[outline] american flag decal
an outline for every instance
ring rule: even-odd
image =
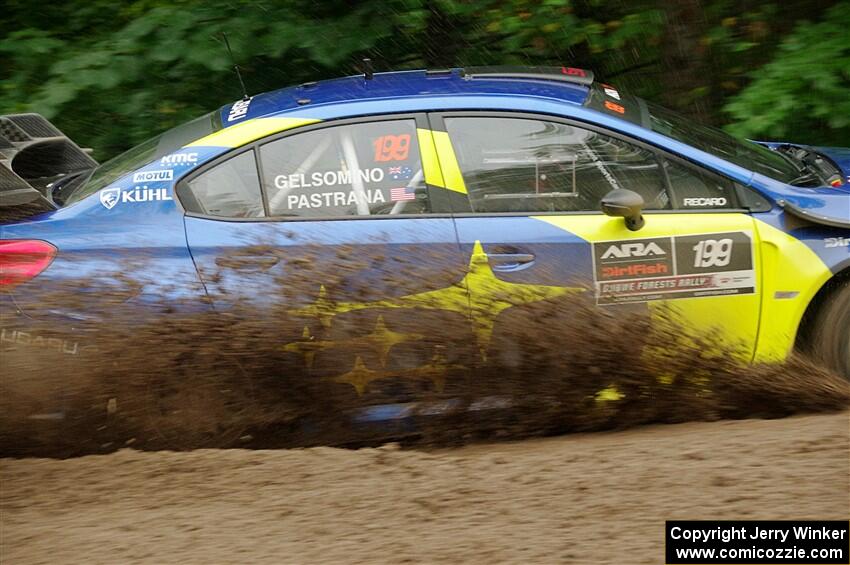
[[[391,188],[390,193],[390,198],[392,202],[415,200],[415,189],[406,187],[400,187],[398,188]]]

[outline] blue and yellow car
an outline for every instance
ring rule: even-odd
[[[300,85],[242,99],[165,133],[99,166],[41,116],[26,114],[1,117],[0,252],[2,298],[20,316],[38,315],[37,289],[88,272],[107,272],[131,252],[145,252],[148,282],[223,310],[234,300],[261,300],[269,288],[262,278],[307,277],[307,295],[289,305],[290,314],[304,323],[298,335],[281,337],[282,345],[312,368],[335,340],[351,342],[365,336],[381,341],[377,354],[352,352],[349,365],[329,369],[364,395],[376,381],[412,374],[432,363],[432,352],[409,354],[409,343],[461,321],[471,327],[470,339],[482,358],[496,355],[494,335],[510,335],[511,313],[532,304],[585,292],[602,308],[674,306],[689,325],[718,329],[753,362],[782,360],[795,349],[805,350],[847,377],[850,370],[850,149],[742,141],[595,80],[591,71],[568,67],[474,67],[448,70],[377,73]],[[337,259],[375,256],[394,269],[395,281],[381,275],[378,265],[365,265],[355,284],[330,285],[338,271]]]

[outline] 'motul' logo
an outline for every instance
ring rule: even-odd
[[[115,187],[102,190],[100,194],[100,201],[103,206],[107,209],[111,209],[119,202],[120,188]]]
[[[136,183],[155,182],[162,181],[169,181],[173,179],[173,170],[171,169],[146,171],[135,173],[133,177],[133,182]]]

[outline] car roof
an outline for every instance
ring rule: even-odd
[[[423,70],[376,73],[368,80],[362,75],[352,76],[303,84],[256,95],[250,99],[247,112],[235,119],[229,119],[232,107],[242,100],[220,108],[222,126],[226,127],[250,119],[299,109],[346,102],[407,99],[428,96],[514,96],[544,98],[579,105],[585,104],[590,88],[582,83],[537,78],[519,75],[508,78],[493,78],[485,75],[473,77],[463,75],[463,69],[450,69],[442,71],[427,71]]]

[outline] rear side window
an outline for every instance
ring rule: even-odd
[[[446,117],[445,121],[474,212],[599,211],[601,199],[611,190],[625,188],[641,194],[648,210],[668,209],[670,205],[659,163],[653,152],[622,140],[570,125],[534,119],[494,117]]]
[[[181,201],[187,211],[212,216],[243,218],[256,218],[265,216],[254,151],[247,151],[220,163],[187,182],[188,194],[185,190],[181,195]]]
[[[167,131],[107,161],[94,170],[92,174],[85,184],[63,195],[67,206],[98,191],[123,176],[198,139],[221,129],[221,125],[218,112],[215,111]]]
[[[296,134],[260,146],[261,174],[271,216],[326,217],[422,213],[427,211],[427,200],[415,121],[406,119],[334,126]]]

